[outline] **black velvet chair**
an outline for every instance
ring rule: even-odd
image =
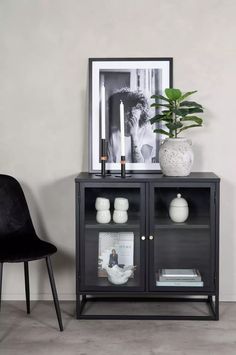
[[[25,285],[26,299],[26,305],[27,313],[30,313],[30,298],[28,262],[39,259],[45,259],[49,276],[54,302],[60,330],[63,331],[63,327],[60,308],[53,273],[50,257],[53,254],[57,251],[56,247],[50,243],[43,241],[37,236],[33,226],[26,200],[19,182],[13,177],[6,175],[0,175],[0,308],[1,306],[1,293],[2,285],[3,263],[13,263],[24,262]]]

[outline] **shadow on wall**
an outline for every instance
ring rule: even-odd
[[[29,187],[22,183],[23,190],[24,190],[31,215],[36,232],[40,239],[50,242],[56,246],[58,251],[52,258],[53,267],[58,293],[65,300],[68,294],[69,300],[75,293],[75,207],[75,197],[74,190],[75,188],[74,179],[76,175],[72,175],[56,181],[51,184],[41,186],[38,193],[37,201],[35,195]],[[46,273],[46,267],[44,262],[38,262],[38,284],[36,288],[36,292],[40,298],[40,294],[44,294],[46,289],[49,290],[49,282]]]

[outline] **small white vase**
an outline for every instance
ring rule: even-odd
[[[110,207],[110,203],[109,199],[101,197],[98,197],[96,198],[95,207],[97,211],[109,210]]]
[[[113,221],[118,224],[119,223],[126,223],[128,220],[128,215],[127,211],[124,211],[114,210],[113,217]]]
[[[115,198],[114,205],[115,210],[126,211],[128,210],[129,206],[129,202],[127,198],[120,197],[116,197],[118,198]]]
[[[185,138],[169,138],[164,140],[160,147],[159,152],[159,160],[161,169],[164,175],[169,176],[187,176],[190,174],[194,158],[190,140]]]
[[[104,224],[109,223],[111,219],[111,215],[110,210],[104,210],[102,211],[97,211],[96,218],[97,223]]]

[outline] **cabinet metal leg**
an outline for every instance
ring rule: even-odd
[[[216,295],[215,298],[215,320],[219,320],[219,295]]]
[[[25,284],[25,288],[26,300],[26,304],[27,314],[30,314],[30,295],[29,278],[29,271],[28,262],[24,262],[24,268]]]
[[[2,282],[3,268],[3,263],[0,263],[0,311],[1,309],[1,303],[2,289]]]
[[[55,308],[59,325],[60,331],[63,331],[63,326],[62,321],[60,308],[58,298],[55,282],[53,274],[53,272],[50,257],[46,257],[46,261],[48,273],[50,281],[53,296],[54,304]]]

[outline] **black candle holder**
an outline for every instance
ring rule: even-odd
[[[121,177],[124,178],[126,177],[126,165],[125,156],[121,156],[121,163],[120,161],[121,165]]]
[[[126,163],[125,156],[121,156],[121,162],[120,160],[121,166],[121,174],[119,175],[115,175],[115,177],[125,178],[130,177],[131,177],[131,175],[127,175],[126,172]]]
[[[105,176],[110,176],[110,174],[107,174],[106,170],[107,154],[107,144],[106,139],[101,139],[101,154],[100,158],[101,164],[101,174],[96,174],[96,176],[107,177]]]

